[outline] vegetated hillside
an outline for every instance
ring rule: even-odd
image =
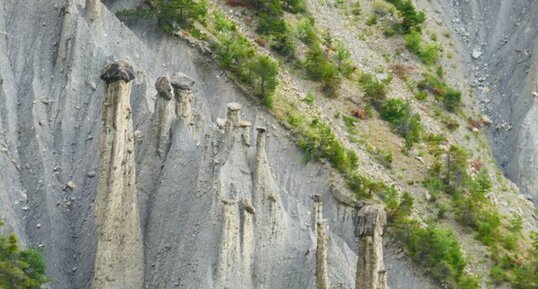
[[[168,1],[106,1],[99,12],[82,1],[46,1],[39,7],[30,3],[2,2],[0,28],[2,147],[0,161],[4,170],[0,184],[0,211],[4,220],[28,245],[43,248],[52,288],[89,288],[102,281],[93,274],[108,264],[101,244],[122,236],[142,236],[134,245],[114,253],[114,268],[121,271],[116,278],[138,272],[121,254],[143,251],[138,263],[144,272],[143,284],[151,288],[313,288],[316,283],[316,225],[312,195],[320,194],[327,223],[327,276],[334,288],[354,288],[357,255],[356,218],[358,207],[371,203],[384,203],[389,219],[384,240],[389,288],[475,288],[498,287],[535,288],[538,261],[530,232],[535,226],[534,208],[496,166],[485,133],[492,121],[480,114],[469,79],[465,50],[448,25],[455,10],[441,9],[436,2],[420,2],[424,15],[407,1],[174,1],[185,6],[167,6]],[[115,120],[114,129],[126,131],[126,146],[116,145],[110,165],[117,161],[130,179],[135,169],[136,189],[138,206],[120,205],[119,199],[103,201],[99,180],[112,176],[116,166],[105,167],[98,157],[111,147],[100,141],[109,137],[123,139],[108,125],[105,92],[127,97],[123,86],[114,89],[99,78],[104,64],[123,58],[134,68],[126,117]],[[172,76],[180,71],[196,82],[186,86]],[[140,224],[120,216],[139,209]],[[122,153],[135,155],[122,162]]]

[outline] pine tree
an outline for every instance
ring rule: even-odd
[[[0,288],[5,289],[39,289],[44,284],[48,282],[47,278],[45,276],[45,263],[43,258],[39,252],[30,249],[20,250],[17,238],[13,233],[7,236],[0,234]],[[0,226],[4,225],[0,221]]]

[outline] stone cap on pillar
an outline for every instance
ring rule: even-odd
[[[238,103],[228,103],[227,106],[227,123],[232,127],[239,127],[239,124],[241,120],[239,114],[242,106]]]
[[[240,121],[239,126],[242,128],[247,128],[252,126],[252,123],[248,121]]]
[[[377,205],[367,205],[360,209],[357,216],[358,220],[357,224],[356,233],[359,237],[362,236],[367,236],[382,235],[384,227],[386,224],[386,215],[384,206],[375,204]]]
[[[126,82],[130,82],[135,78],[134,73],[133,67],[125,61],[121,60],[111,63],[105,65],[101,72],[101,79],[105,81],[108,84],[114,82],[120,81],[121,80]]]
[[[172,99],[172,87],[169,79],[167,75],[157,78],[157,79],[155,83],[155,87],[158,92],[160,96],[168,100]]]
[[[240,111],[242,107],[241,104],[233,102],[232,103],[228,103],[227,106],[228,107],[228,111]]]
[[[174,88],[184,90],[191,90],[195,83],[195,81],[191,78],[183,73],[179,72],[177,72],[171,75],[171,83]]]

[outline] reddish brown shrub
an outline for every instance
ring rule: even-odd
[[[471,162],[471,167],[476,171],[480,171],[482,167],[484,164],[482,160],[480,159],[476,159],[472,161]]]
[[[362,109],[358,108],[351,110],[351,115],[356,118],[363,120],[366,119],[366,112]]]
[[[411,66],[406,66],[402,64],[394,64],[390,66],[390,70],[398,77],[403,80],[406,80],[408,75],[413,69]]]
[[[482,123],[480,119],[474,119],[470,117],[469,117],[467,121],[469,126],[470,131],[471,130],[476,129],[480,129],[482,127]]]

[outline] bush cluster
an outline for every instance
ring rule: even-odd
[[[310,46],[308,52],[307,50],[306,58],[303,65],[310,80],[321,82],[322,89],[327,95],[331,96],[335,94],[339,87],[341,82],[337,66],[332,63],[325,52],[323,50],[318,42],[316,42]]]
[[[118,16],[149,17],[156,17],[160,29],[166,32],[170,33],[181,28],[190,28],[195,20],[196,21],[204,22],[207,17],[208,8],[207,0],[149,0],[144,2],[149,6],[146,8],[122,10],[123,11],[118,12]]]
[[[430,168],[430,176],[425,180],[424,184],[433,196],[437,196],[441,191],[452,196],[452,203],[456,220],[462,224],[475,229],[476,233],[476,238],[486,245],[490,246],[503,240],[500,233],[501,217],[498,211],[492,208],[492,204],[486,196],[490,191],[492,186],[488,172],[483,168],[473,177],[468,174],[469,163],[467,154],[462,148],[452,145],[446,154],[444,164],[437,162]]]
[[[440,54],[441,48],[439,45],[435,44],[423,45],[422,37],[419,31],[413,31],[404,36],[404,42],[407,49],[412,53],[418,56],[424,64],[429,65],[437,63]]]
[[[407,34],[413,31],[421,32],[421,27],[425,19],[425,14],[421,11],[417,11],[413,4],[411,0],[385,0],[394,5],[398,11],[399,15],[401,16],[402,20],[394,29],[401,34]]]
[[[390,80],[382,81],[377,80],[372,74],[362,74],[359,81],[366,97],[370,102],[380,113],[382,118],[390,123],[393,128],[400,135],[405,138],[406,147],[409,148],[420,140],[422,132],[422,126],[420,116],[412,113],[410,104],[399,99],[386,99],[387,89],[386,87]]]
[[[433,94],[438,100],[442,101],[446,109],[451,112],[455,112],[459,108],[461,104],[461,95],[462,95],[460,91],[450,87],[445,83],[441,81],[441,79],[434,75],[426,72],[423,76],[425,78],[420,82],[418,83],[417,88],[421,91],[427,91]]]
[[[279,67],[277,62],[268,56],[259,53],[247,39],[237,31],[236,25],[230,21],[221,13],[215,12],[212,18],[218,41],[213,43],[213,50],[221,66],[234,74],[240,82],[249,86],[262,99],[262,103],[268,107],[272,107],[272,97],[278,83],[277,79]]]
[[[358,157],[353,150],[346,150],[330,127],[325,124],[318,119],[314,119],[309,125],[307,129],[303,131],[298,140],[298,146],[303,149],[306,155],[307,159],[327,159],[339,172],[346,173],[355,170],[358,165]]]
[[[411,110],[411,107],[408,102],[405,102],[400,99],[388,99],[381,108],[380,112],[383,119],[389,122],[396,132],[404,138],[406,143],[406,147],[409,148],[416,142],[420,141],[422,130],[422,126],[420,117],[417,113],[413,114]]]
[[[359,82],[364,92],[365,97],[369,100],[372,105],[378,110],[380,109],[386,100],[387,90],[387,82],[380,81],[376,79],[373,75],[366,73],[362,73],[359,79]]]
[[[389,219],[399,241],[403,243],[411,257],[417,262],[426,268],[430,268],[433,277],[442,282],[447,284],[450,288],[469,289],[474,289],[478,288],[478,282],[476,278],[470,276],[464,272],[467,263],[460,246],[458,242],[450,231],[438,227],[430,223],[425,227],[409,217],[412,211],[414,200],[410,193],[404,192],[401,196],[394,187],[385,187],[381,194],[382,199],[384,200],[387,207]]]

